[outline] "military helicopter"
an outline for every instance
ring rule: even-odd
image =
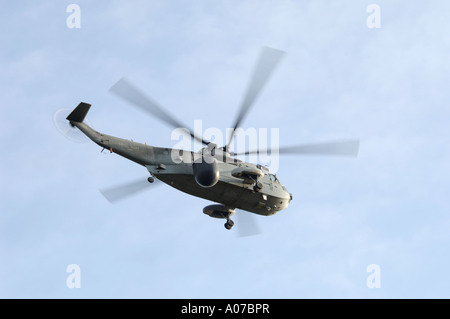
[[[145,167],[150,175],[145,183],[152,183],[157,179],[187,194],[209,200],[216,203],[203,208],[203,213],[211,217],[225,219],[225,228],[229,230],[235,225],[231,218],[238,209],[265,216],[272,215],[288,207],[293,197],[274,174],[264,165],[248,163],[235,158],[237,155],[250,154],[258,154],[261,150],[251,150],[235,154],[229,149],[238,128],[283,56],[284,52],[273,48],[263,47],[242,102],[227,144],[221,148],[195,134],[125,78],[121,79],[109,90],[114,94],[161,120],[173,128],[181,128],[192,138],[206,146],[196,152],[178,149],[151,146],[101,133],[86,124],[85,118],[92,105],[82,102],[66,117],[72,127],[78,129],[94,142],[104,149],[108,150]],[[277,149],[279,154],[289,154],[357,156],[359,148],[359,140],[341,140],[332,142],[296,145]],[[122,188],[102,193],[111,201],[137,191],[141,186],[128,185],[129,190]],[[272,151],[268,148],[265,152]]]

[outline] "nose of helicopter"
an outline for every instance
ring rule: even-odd
[[[282,185],[282,188],[284,191],[289,197],[289,203],[291,202],[293,198],[293,194],[288,191],[286,187]]]

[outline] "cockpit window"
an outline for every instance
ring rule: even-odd
[[[271,174],[269,174],[270,180],[273,182],[280,184],[279,180],[278,179],[275,175]]]

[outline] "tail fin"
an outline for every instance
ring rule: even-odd
[[[91,106],[91,104],[81,102],[67,117],[66,119],[72,122],[83,122]]]

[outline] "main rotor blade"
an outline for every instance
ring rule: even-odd
[[[331,156],[335,156],[356,157],[359,151],[359,140],[340,140],[342,141],[337,141],[318,143],[297,145],[285,147],[281,147],[277,150],[279,154],[317,155]],[[260,151],[262,150],[245,151],[247,152],[234,153],[234,155],[241,155],[256,154],[264,152],[264,153],[269,154],[267,153],[273,154],[271,149]],[[273,152],[277,152],[274,149]]]
[[[235,132],[245,117],[248,111],[253,104],[277,66],[284,54],[284,52],[279,50],[267,47],[263,47],[259,57],[259,59],[255,67],[242,102],[241,101],[240,110],[233,126],[233,130],[227,145],[225,145],[228,150],[235,134]]]
[[[236,214],[237,218],[237,222],[236,225],[238,232],[239,237],[245,237],[257,235],[261,233],[260,227],[259,227],[256,219],[256,216],[252,213],[244,211],[240,211]]]
[[[115,203],[122,200],[139,193],[150,188],[154,184],[150,184],[145,178],[141,178],[138,180],[134,181],[123,184],[116,186],[105,188],[99,190],[102,195],[111,203]],[[155,178],[155,183],[157,181]]]
[[[121,78],[118,82],[111,87],[109,91],[120,97],[128,102],[158,118],[173,128],[185,128],[187,133],[194,139],[206,145],[209,144],[201,138],[195,135],[188,127],[184,125],[167,112],[162,109],[157,103],[143,93],[136,87],[132,84],[125,78]]]

